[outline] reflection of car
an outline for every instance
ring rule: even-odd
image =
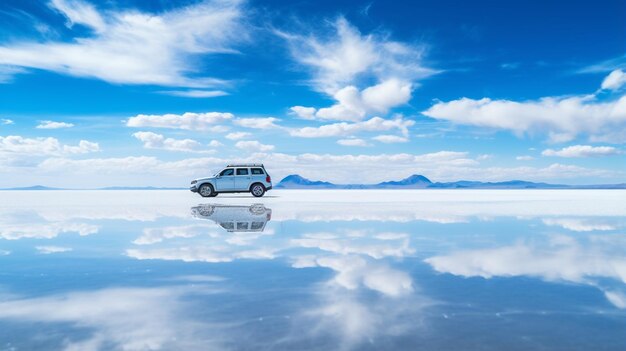
[[[271,220],[272,209],[267,208],[262,204],[255,204],[248,206],[225,205],[215,204],[202,204],[191,208],[191,212],[194,217],[202,219],[209,219],[215,222],[225,229],[230,232],[262,232],[267,222]]]
[[[262,164],[242,164],[238,165],[229,165],[218,173],[210,177],[196,179],[191,182],[190,191],[199,193],[202,197],[214,197],[221,193],[249,192],[256,197],[262,197],[267,190],[272,189],[271,178]]]

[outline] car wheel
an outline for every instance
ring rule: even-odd
[[[257,197],[261,197],[264,195],[265,191],[265,189],[263,185],[259,184],[254,184],[251,188],[251,192],[253,196]]]
[[[254,214],[255,215],[260,215],[265,213],[266,211],[266,209],[264,205],[260,204],[253,204],[249,209],[250,213]]]
[[[198,207],[198,213],[203,216],[211,216],[214,212],[214,206],[200,206],[202,207]]]
[[[214,197],[215,195],[213,187],[209,184],[202,184],[199,189],[199,194],[203,197]]]

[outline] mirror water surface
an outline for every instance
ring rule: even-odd
[[[320,191],[277,190],[260,199],[245,195],[220,196],[206,200],[183,191],[9,191],[0,193],[0,350],[332,350],[336,349],[491,350],[626,350],[626,191],[555,190],[501,191],[374,190]]]

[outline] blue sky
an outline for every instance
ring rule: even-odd
[[[77,188],[116,185],[185,186],[190,179],[208,174],[231,161],[262,161],[276,178],[295,172],[310,178],[342,182],[372,182],[402,178],[417,172],[437,181],[522,179],[566,183],[610,183],[626,181],[626,83],[626,5],[622,1],[522,2],[478,1],[463,4],[456,1],[421,2],[343,1],[292,2],[280,1],[119,1],[98,2],[55,0],[51,1],[2,1],[0,14],[0,187],[42,184]]]

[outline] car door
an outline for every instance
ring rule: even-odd
[[[246,191],[249,189],[251,181],[251,176],[248,168],[237,168],[236,170],[235,181],[235,190],[240,191]]]
[[[216,187],[216,191],[233,191],[235,186],[235,182],[234,169],[232,168],[228,168],[219,173],[219,177],[215,181]]]
[[[267,183],[265,181],[266,175],[263,170],[262,168],[251,168],[251,183],[254,182],[259,182],[263,184]]]

